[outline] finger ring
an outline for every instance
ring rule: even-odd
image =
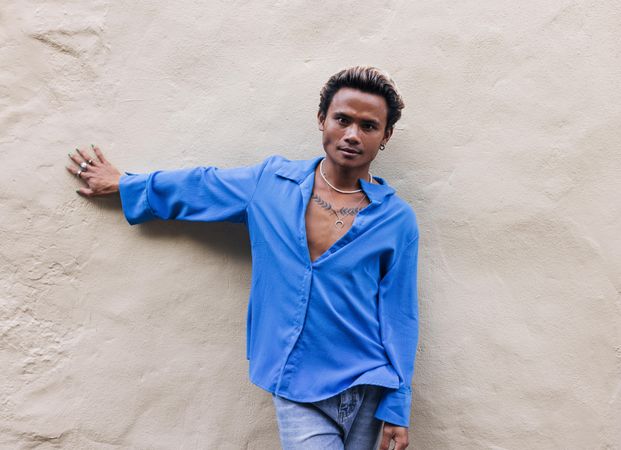
[[[80,167],[84,170],[82,171],[86,171],[88,167],[88,164],[84,161],[80,163]]]
[[[76,174],[76,176],[80,178],[81,177],[81,173],[83,172],[82,170],[78,170]]]
[[[88,164],[92,165],[93,161],[94,160],[90,159],[86,162],[88,162]]]

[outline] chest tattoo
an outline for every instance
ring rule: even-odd
[[[357,207],[352,208],[350,207],[343,207],[338,210],[334,210],[331,204],[323,199],[319,196],[317,194],[313,193],[311,197],[314,201],[318,203],[323,209],[335,211],[341,215],[355,215],[363,208]]]

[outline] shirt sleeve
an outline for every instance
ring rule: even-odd
[[[380,282],[378,308],[382,343],[391,363],[399,377],[399,389],[386,389],[375,411],[375,418],[400,426],[409,427],[409,421],[412,395],[411,386],[414,371],[415,359],[418,341],[418,310],[417,277],[418,240],[418,234],[402,251]]]
[[[247,207],[253,196],[262,172],[270,158],[249,167],[222,168],[207,166],[184,169],[160,171],[144,174],[136,174],[128,172],[121,176],[119,183],[119,189],[123,211],[126,219],[132,225],[154,219],[171,220],[202,221],[207,222],[214,221],[245,222]]]

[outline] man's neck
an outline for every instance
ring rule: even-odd
[[[345,168],[333,163],[327,156],[323,163],[323,172],[328,181],[335,187],[342,190],[352,190],[361,189],[358,180],[360,178],[369,181],[369,165],[353,168]]]

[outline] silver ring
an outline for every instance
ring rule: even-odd
[[[88,164],[92,165],[93,164],[93,160],[91,159],[90,159],[86,162],[88,162]]]
[[[80,178],[81,178],[81,173],[83,172],[82,170],[78,170],[76,174],[77,177]]]
[[[80,167],[81,167],[83,171],[86,171],[88,167],[88,164],[84,161],[80,163]]]

